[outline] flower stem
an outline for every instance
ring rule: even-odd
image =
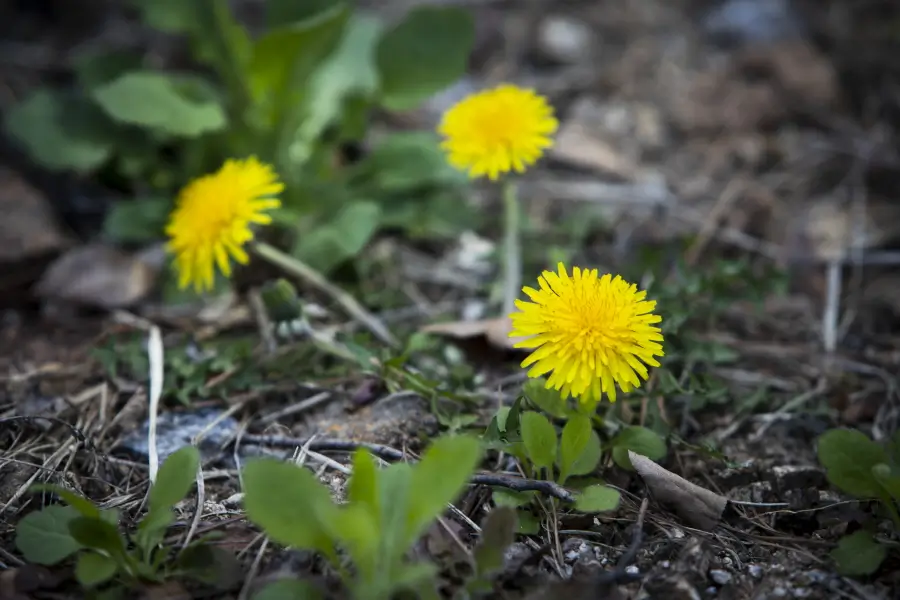
[[[329,296],[336,302],[351,316],[372,332],[375,336],[388,345],[397,346],[397,341],[383,323],[370,313],[354,298],[330,282],[319,272],[298,259],[285,253],[274,247],[262,242],[255,242],[249,246],[254,254]]]
[[[522,278],[521,250],[520,243],[521,211],[517,195],[516,184],[510,179],[506,179],[503,184],[504,226],[504,257],[503,261],[504,273],[503,315],[507,316],[515,311],[515,301],[519,294]]]

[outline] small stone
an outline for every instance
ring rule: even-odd
[[[730,583],[732,579],[732,575],[726,571],[718,569],[714,569],[709,572],[710,578],[718,585],[722,586]]]
[[[784,588],[780,586],[776,587],[772,590],[772,595],[775,597],[785,597],[787,594],[787,590]]]
[[[758,579],[762,577],[763,569],[758,565],[748,565],[748,572],[752,578]]]
[[[557,63],[570,64],[584,61],[590,56],[592,48],[592,31],[588,26],[581,22],[566,16],[549,16],[540,24],[538,32],[538,47],[545,58]]]
[[[639,575],[640,571],[638,567],[634,565],[630,565],[625,568],[625,572],[629,574],[634,576]]]

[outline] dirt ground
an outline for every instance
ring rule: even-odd
[[[635,475],[609,468],[604,474],[624,495],[616,513],[592,518],[571,514],[557,525],[562,554],[547,535],[524,537],[510,548],[496,598],[657,598],[661,599],[900,598],[900,566],[895,554],[870,578],[838,576],[828,554],[840,536],[866,517],[866,504],[844,498],[829,485],[815,455],[815,437],[838,425],[856,427],[882,440],[896,432],[900,415],[897,381],[900,363],[900,218],[897,128],[900,123],[900,11],[888,1],[739,0],[507,1],[464,1],[477,14],[478,36],[469,77],[413,114],[382,116],[391,128],[431,126],[450,102],[480,85],[511,80],[545,92],[561,115],[556,147],[521,186],[535,237],[560,235],[553,225],[587,207],[605,222],[605,231],[586,237],[579,256],[608,267],[624,265],[647,248],[684,253],[685,264],[699,269],[717,257],[740,258],[785,270],[788,293],[765,299],[762,310],[737,300],[697,335],[737,355],[733,363],[703,367],[725,384],[728,401],[696,407],[688,397],[658,398],[658,407],[636,406],[634,419],[661,413],[676,435],[664,467],[733,501],[715,529],[694,529],[652,501],[641,511],[646,488]],[[132,312],[73,309],[57,298],[35,299],[29,291],[54,257],[93,238],[111,195],[92,182],[41,173],[5,142],[0,159],[0,206],[14,216],[0,224],[0,563],[8,573],[28,571],[13,545],[15,523],[40,501],[26,491],[35,482],[57,481],[133,519],[149,484],[138,433],[147,413],[146,381],[109,372],[96,348],[114,347],[124,361],[143,348],[121,340],[150,320],[165,324],[168,344],[255,328],[247,308],[234,304],[205,319],[168,313],[151,303]],[[237,598],[278,575],[321,571],[310,555],[267,547],[239,511],[235,457],[290,454],[297,440],[318,439],[373,443],[414,453],[440,425],[426,402],[413,391],[390,392],[371,374],[320,371],[320,376],[289,377],[293,364],[284,364],[268,380],[241,385],[226,371],[209,375],[202,401],[170,406],[161,427],[171,427],[173,444],[202,431],[206,486],[200,530],[224,532],[222,546],[235,552],[246,570],[227,596]],[[63,1],[0,8],[0,110],[34,84],[64,77],[72,49],[88,43],[150,44],[163,60],[177,61],[177,53],[100,0],[88,3],[79,22],[70,21]],[[458,318],[472,302],[472,290],[453,283],[468,276],[445,247],[429,255],[390,246],[403,263],[399,277],[416,291],[419,307],[380,314],[389,326],[419,327],[446,304]],[[482,418],[502,399],[512,400],[522,379],[515,356],[478,342],[465,350],[468,364],[481,374]],[[0,573],[0,598],[79,598],[60,571],[35,569],[39,582],[26,591]],[[484,516],[485,492],[476,485],[459,506],[476,523]],[[209,593],[178,587],[145,591],[146,598],[191,598]],[[388,14],[403,10],[412,0],[364,3]],[[182,536],[197,508],[187,502],[172,536]],[[325,444],[317,451],[345,464],[348,455]],[[427,553],[446,543],[437,532],[423,542]],[[323,477],[339,491],[344,475],[325,469]],[[457,532],[469,543],[477,536],[460,521]],[[495,199],[484,190],[478,195],[490,210]],[[442,282],[425,275],[449,271]]]

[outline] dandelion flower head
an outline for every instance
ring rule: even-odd
[[[646,300],[646,292],[616,276],[605,274],[599,277],[597,270],[574,268],[571,277],[563,264],[559,262],[558,273],[546,271],[538,278],[539,290],[528,287],[522,289],[532,301],[516,301],[517,311],[511,315],[513,327],[510,337],[524,337],[515,347],[535,349],[522,363],[522,367],[530,367],[529,377],[538,377],[550,373],[545,387],[560,390],[564,399],[573,396],[586,405],[594,406],[606,395],[611,402],[616,401],[616,385],[625,393],[640,386],[641,379],[648,379],[648,366],[658,367],[659,363],[653,356],[664,356],[662,345],[663,337],[657,324],[662,318],[653,313],[657,302]]]
[[[228,278],[231,274],[231,260],[245,265],[249,259],[243,246],[254,238],[253,225],[268,225],[272,220],[267,211],[280,207],[280,201],[274,196],[283,191],[284,186],[271,166],[252,157],[242,160],[228,159],[217,172],[197,178],[184,187],[180,193],[166,228],[168,239],[167,250],[174,255],[175,266],[179,276],[179,288],[183,289],[192,284],[197,292],[213,288],[215,266]]]
[[[449,163],[456,168],[467,172],[472,179],[485,176],[495,181],[501,175],[513,170],[520,173],[539,159],[545,150],[553,145],[552,136],[558,128],[558,122],[547,100],[532,90],[506,84],[470,95],[449,109],[443,116],[437,131],[445,138],[441,146],[447,153]]]

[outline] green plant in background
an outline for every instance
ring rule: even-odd
[[[397,463],[379,471],[373,457],[365,450],[356,451],[353,460],[353,472],[347,487],[347,504],[339,505],[333,501],[329,490],[309,470],[274,459],[258,459],[247,463],[243,472],[245,508],[249,519],[259,526],[275,541],[290,547],[320,552],[341,575],[347,589],[356,600],[387,600],[400,590],[412,590],[424,598],[437,598],[434,588],[436,569],[431,563],[410,562],[407,556],[412,546],[462,491],[481,460],[481,443],[472,437],[455,436],[441,438],[432,443],[417,464]],[[337,549],[345,551],[353,568],[348,570]],[[272,585],[296,587],[294,583],[278,583]],[[265,588],[257,598],[268,597]]]
[[[104,180],[137,196],[116,204],[106,222],[106,235],[119,242],[143,242],[161,238],[177,188],[218,168],[228,160],[257,156],[262,164],[271,165],[285,185],[280,208],[271,215],[278,229],[288,234],[288,254],[320,271],[327,271],[354,257],[382,226],[420,229],[419,216],[427,214],[445,222],[434,228],[455,234],[469,216],[456,209],[465,178],[443,163],[437,135],[413,134],[387,135],[360,162],[345,166],[340,148],[366,138],[369,113],[376,109],[409,110],[462,76],[474,38],[472,18],[465,11],[451,7],[417,7],[391,27],[342,0],[318,0],[314,2],[266,1],[264,31],[255,38],[230,13],[227,3],[216,0],[132,0],[148,26],[185,37],[202,71],[178,72],[149,69],[142,57],[116,52],[81,56],[76,67],[77,84],[71,89],[37,89],[8,113],[5,128],[40,163],[47,168],[99,174]]]
[[[857,498],[878,500],[885,513],[894,524],[894,538],[900,533],[900,433],[895,433],[887,443],[877,443],[860,431],[847,429],[833,429],[820,436],[816,443],[819,461],[826,470],[828,481],[843,492]],[[831,555],[843,575],[870,575],[878,569],[888,554],[888,548],[900,548],[900,541],[876,538],[872,530],[861,530],[843,537]]]
[[[55,565],[76,555],[75,577],[85,590],[95,591],[104,586],[104,597],[127,597],[125,589],[134,587],[143,582],[157,582],[176,577],[187,577],[224,589],[230,587],[239,575],[236,559],[230,554],[209,544],[210,536],[198,538],[176,553],[163,545],[165,534],[176,518],[172,508],[186,497],[195,480],[200,461],[197,449],[189,446],[181,449],[168,457],[158,471],[156,482],[151,486],[147,502],[148,509],[132,535],[124,535],[118,530],[119,512],[115,509],[101,509],[88,500],[60,486],[50,485],[34,486],[32,490],[53,493],[65,501],[66,505],[49,505],[22,518],[16,526],[16,545],[26,560],[34,564]]]

